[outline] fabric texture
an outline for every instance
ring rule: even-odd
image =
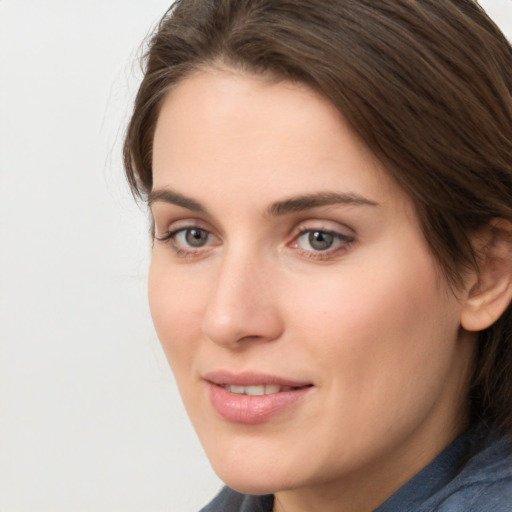
[[[474,430],[458,438],[427,466],[403,486],[373,512],[512,512],[512,446],[510,441],[505,439],[496,439],[484,445],[478,441],[478,432]],[[199,512],[272,512],[274,499],[272,495],[257,496],[244,495],[225,487],[215,499]],[[475,452],[477,442],[480,449]],[[474,454],[468,458],[469,453]]]

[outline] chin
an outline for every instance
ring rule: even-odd
[[[229,487],[241,493],[258,495],[271,494],[295,487],[297,483],[292,465],[286,464],[286,460],[281,457],[276,457],[276,450],[263,447],[255,447],[251,450],[246,447],[244,449],[236,442],[222,450],[221,443],[218,443],[214,453],[206,449],[210,462],[217,476]]]
[[[214,467],[214,469],[221,480],[229,487],[243,494],[261,495],[274,494],[294,487],[291,482],[285,481],[273,472],[271,477],[267,470],[267,474],[256,474],[251,471],[246,471],[242,468],[228,469],[226,471],[218,470]]]

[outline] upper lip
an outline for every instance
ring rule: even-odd
[[[268,374],[249,371],[238,373],[234,373],[224,370],[218,370],[214,371],[211,371],[203,375],[203,379],[211,383],[218,385],[248,386],[269,385],[275,385],[285,387],[293,387],[295,388],[307,386],[311,386],[312,382],[301,381],[279,376]]]

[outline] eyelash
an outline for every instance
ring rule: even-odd
[[[352,236],[343,234],[331,229],[323,228],[301,228],[293,236],[292,242],[286,245],[295,249],[304,257],[308,259],[323,261],[328,260],[349,249],[356,239]],[[180,227],[166,233],[162,237],[155,236],[155,240],[164,243],[169,243],[176,256],[182,258],[193,258],[201,256],[207,252],[208,246],[201,246],[196,249],[180,247],[176,242],[176,237],[181,233],[185,234],[194,230],[203,232],[208,237],[215,237],[212,233],[203,227],[194,225]],[[329,247],[325,250],[304,249],[299,246],[300,240],[305,235],[315,233],[326,235],[333,238],[333,243],[338,242],[337,246],[334,248]]]

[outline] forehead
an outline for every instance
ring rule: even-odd
[[[153,149],[154,188],[168,187],[180,190],[188,195],[193,188],[194,195],[219,194],[240,197],[259,189],[259,196],[278,201],[280,194],[302,194],[309,191],[339,189],[344,193],[387,194],[387,200],[401,192],[378,160],[329,101],[305,85],[284,81],[272,81],[252,75],[229,70],[208,69],[198,72],[179,83],[167,96],[162,106],[156,128]]]

